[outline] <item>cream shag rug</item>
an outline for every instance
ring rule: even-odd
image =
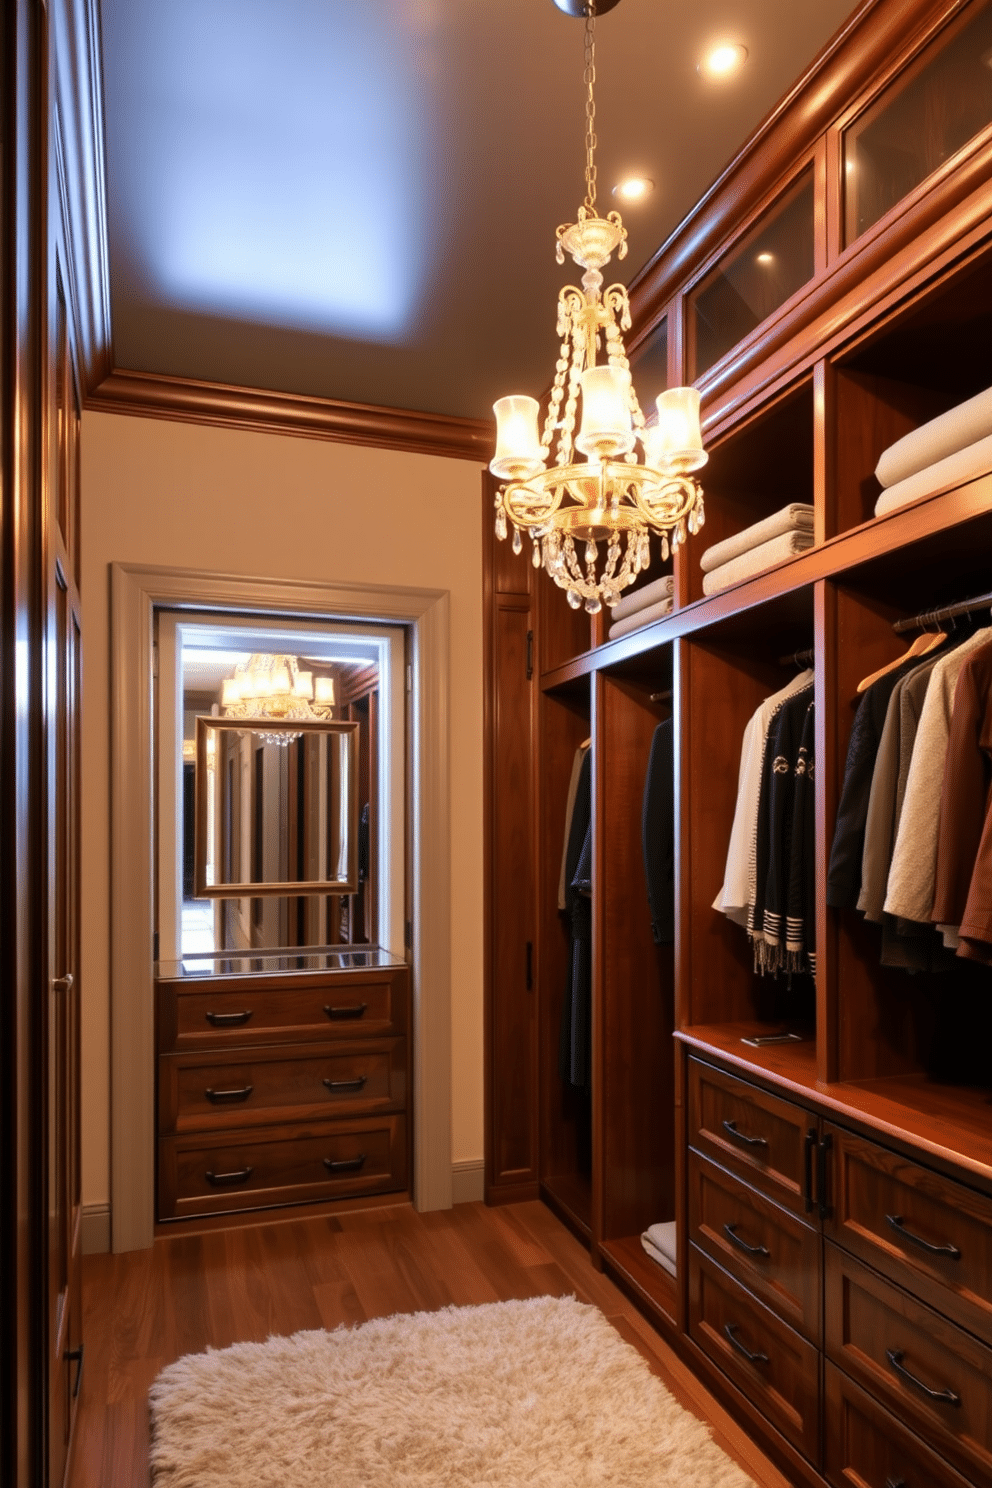
[[[706,1427],[681,1407],[597,1309],[570,1299],[537,1299],[390,1317],[349,1330],[304,1332],[185,1357],[162,1371],[150,1393],[153,1434],[151,1460],[155,1488],[430,1488],[746,1488],[752,1482],[713,1442]]]

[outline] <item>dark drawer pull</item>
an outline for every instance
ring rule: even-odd
[[[324,1004],[324,1011],[327,1017],[332,1020],[353,1020],[360,1019],[367,1010],[368,1003],[364,1003],[356,1005],[332,1006]]]
[[[951,1389],[935,1390],[928,1386],[903,1366],[904,1351],[887,1349],[886,1356],[891,1367],[901,1377],[932,1401],[957,1407],[961,1405],[961,1397]]]
[[[754,1257],[767,1258],[771,1255],[769,1249],[763,1245],[752,1246],[744,1240],[736,1233],[737,1227],[736,1223],[725,1222],[723,1229],[726,1235],[733,1245],[749,1256]]]
[[[768,1148],[768,1142],[764,1137],[751,1135],[739,1131],[735,1121],[731,1119],[725,1119],[722,1124],[725,1131],[736,1141],[749,1147]]]
[[[253,1171],[253,1167],[249,1166],[243,1169],[226,1173],[217,1173],[208,1170],[205,1175],[208,1182],[215,1186],[223,1186],[239,1184],[248,1181]]]
[[[346,1091],[357,1091],[362,1089],[367,1081],[367,1076],[361,1075],[351,1080],[334,1080],[327,1078],[323,1079],[324,1086],[331,1092]]]
[[[892,1215],[886,1214],[885,1219],[889,1226],[893,1229],[903,1238],[927,1253],[933,1255],[956,1260],[961,1258],[961,1251],[953,1244],[934,1244],[908,1230],[901,1215]]]
[[[886,1480],[885,1488],[907,1488],[906,1480],[902,1478],[897,1479],[893,1477],[889,1476]]]
[[[204,1017],[215,1027],[241,1026],[250,1020],[253,1010],[246,1010],[238,1012],[222,1013],[207,1011]]]
[[[736,1336],[739,1330],[738,1325],[727,1322],[724,1327],[724,1333],[733,1348],[738,1352],[749,1362],[753,1364],[769,1364],[769,1357],[764,1352],[751,1352]]]
[[[341,1160],[323,1159],[325,1167],[331,1172],[357,1171],[363,1167],[366,1161],[366,1154],[359,1154],[356,1158]]]
[[[816,1146],[818,1138],[816,1129],[811,1128],[807,1130],[804,1142],[804,1205],[806,1214],[812,1212],[814,1206],[813,1191],[812,1169],[813,1151]]]
[[[250,1084],[241,1088],[219,1090],[208,1087],[204,1092],[205,1098],[214,1103],[233,1103],[245,1100],[250,1096],[254,1087]]]

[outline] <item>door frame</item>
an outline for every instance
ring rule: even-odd
[[[414,1203],[419,1210],[450,1208],[452,1201],[451,1134],[451,929],[450,898],[449,593],[444,590],[262,578],[114,562],[111,566],[111,907],[111,1240],[114,1253],[149,1247],[154,1240],[156,1127],[154,1099],[154,729],[152,678],[154,609],[231,610],[265,616],[384,622],[409,625],[412,634],[411,699],[412,763],[412,907]]]

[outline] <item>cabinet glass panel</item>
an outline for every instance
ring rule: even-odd
[[[668,334],[667,317],[664,317],[631,357],[632,371],[635,386],[642,409],[649,424],[656,422],[655,400],[668,386]]]
[[[980,0],[968,8],[961,23],[942,32],[918,59],[883,94],[844,134],[845,207],[845,241],[849,245],[992,121],[992,2]]]
[[[814,276],[814,176],[811,168],[782,196],[689,297],[687,323],[689,346],[689,378],[694,381]]]

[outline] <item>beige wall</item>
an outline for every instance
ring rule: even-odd
[[[109,1199],[109,563],[122,562],[232,572],[258,577],[359,581],[447,589],[451,595],[452,983],[452,1158],[455,1163],[481,1159],[483,1151],[482,1044],[482,689],[481,510],[479,471],[472,463],[308,440],[87,412],[83,421],[83,607],[84,629],[83,731],[82,1080],[83,1202],[97,1206]]]

